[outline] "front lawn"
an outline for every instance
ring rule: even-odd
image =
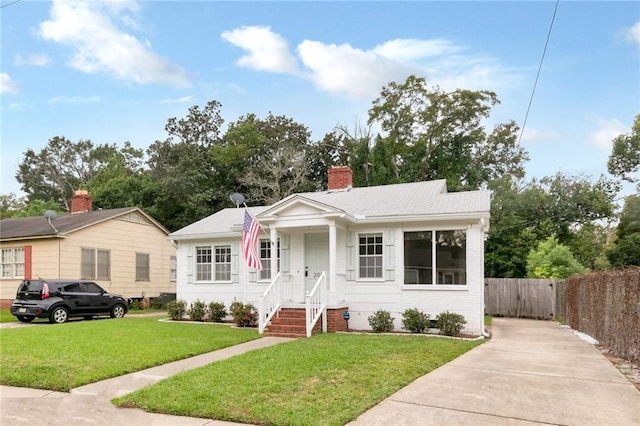
[[[88,321],[80,320],[62,324],[35,323],[28,327],[0,329],[0,384],[6,385],[66,391],[82,385],[238,344],[261,337],[255,329],[237,329],[221,325],[158,322],[159,316],[115,319],[99,319]]]
[[[482,341],[467,341],[434,337],[407,335],[360,335],[359,334],[321,334],[309,339],[305,338],[263,349],[254,351],[175,376],[154,385],[116,399],[114,403],[124,407],[139,407],[148,411],[264,425],[343,425],[414,380],[482,343]]]
[[[13,322],[18,322],[17,318],[13,315],[11,313],[9,308],[4,308],[6,309],[0,309],[0,323]]]

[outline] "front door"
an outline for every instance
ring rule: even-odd
[[[305,234],[305,286],[304,291],[311,291],[323,271],[329,272],[329,236],[325,233],[314,233],[312,234]]]

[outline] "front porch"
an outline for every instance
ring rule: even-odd
[[[289,306],[281,308],[266,326],[264,330],[264,334],[269,336],[298,338],[307,336],[306,318],[306,312],[304,306]],[[343,313],[348,311],[348,307],[340,307],[338,308],[327,308],[325,313],[326,317],[327,328],[326,332],[332,332],[347,331],[347,322],[343,317]],[[311,328],[311,335],[322,333],[322,318]]]

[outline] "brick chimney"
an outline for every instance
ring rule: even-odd
[[[328,191],[337,190],[351,188],[353,183],[353,179],[352,170],[347,166],[332,166],[328,171]]]
[[[87,190],[76,190],[71,200],[71,214],[84,213],[92,210],[92,199]]]

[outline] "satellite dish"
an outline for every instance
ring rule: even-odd
[[[242,194],[235,192],[237,193],[233,193],[230,197],[231,201],[238,207],[245,202],[245,198]]]
[[[48,219],[49,220],[57,218],[57,214],[55,211],[51,210],[46,210],[44,213],[44,217]]]

